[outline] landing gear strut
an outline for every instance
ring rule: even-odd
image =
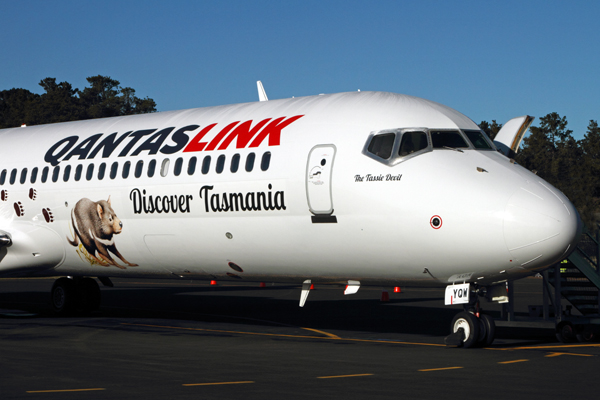
[[[51,304],[54,311],[59,314],[66,315],[75,312],[81,312],[86,313],[94,311],[99,308],[101,300],[101,293],[98,285],[94,279],[90,278],[79,278],[71,279],[64,277],[56,280],[51,290]]]

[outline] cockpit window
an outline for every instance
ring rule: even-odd
[[[449,130],[445,131],[434,131],[430,131],[432,143],[434,149],[441,149],[448,148],[452,149],[461,148],[468,148],[470,147],[458,131]]]
[[[464,130],[464,132],[470,141],[476,149],[487,150],[493,150],[491,146],[484,136],[483,132],[479,130]]]
[[[377,135],[373,136],[369,144],[368,148],[368,152],[373,154],[381,158],[385,159],[389,159],[392,154],[394,141],[396,136],[394,133],[384,133],[386,134]]]
[[[425,132],[417,131],[413,131],[411,132],[405,132],[402,136],[401,142],[398,155],[403,157],[424,149],[428,147],[427,136]]]

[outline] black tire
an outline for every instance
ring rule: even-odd
[[[51,304],[53,309],[57,314],[64,315],[70,314],[74,310],[77,303],[76,283],[71,279],[65,278],[58,278],[55,282],[51,290]]]
[[[572,343],[575,339],[575,334],[573,326],[570,321],[561,321],[556,327],[556,336],[558,340],[562,343]]]
[[[586,343],[594,341],[596,337],[595,333],[588,327],[584,326],[580,328],[582,329],[578,329],[576,334],[576,338],[578,342],[582,343]]]
[[[478,342],[480,330],[479,321],[477,317],[470,313],[464,311],[457,314],[453,319],[451,325],[451,332],[456,333],[461,327],[464,331],[463,347],[468,348],[474,347]]]
[[[486,314],[480,314],[479,320],[480,322],[480,329],[484,332],[483,336],[480,331],[480,340],[478,344],[483,347],[490,346],[493,342],[495,338],[495,323],[492,317]]]
[[[83,278],[77,282],[77,289],[79,300],[78,309],[85,313],[96,311],[100,307],[101,301],[101,294],[99,286],[96,281],[92,278]]]

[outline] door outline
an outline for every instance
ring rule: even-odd
[[[335,145],[331,144],[321,144],[313,147],[308,154],[306,171],[305,172],[305,180],[307,201],[310,212],[315,215],[327,216],[333,214],[334,209],[333,205],[332,186],[332,180],[333,166],[337,149]]]

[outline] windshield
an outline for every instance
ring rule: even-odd
[[[396,135],[393,133],[387,133],[385,134],[377,135],[372,138],[367,151],[373,154],[384,159],[389,159],[391,155]]]
[[[493,150],[491,146],[484,136],[483,132],[479,130],[464,130],[464,132],[470,141],[476,149],[487,150]]]
[[[445,131],[435,131],[430,131],[432,143],[434,149],[453,148],[469,148],[469,146],[462,136],[458,131],[449,130]]]
[[[411,132],[405,132],[402,136],[401,142],[398,155],[402,157],[406,156],[421,150],[426,149],[428,145],[427,136],[425,132],[419,131],[413,131]]]

